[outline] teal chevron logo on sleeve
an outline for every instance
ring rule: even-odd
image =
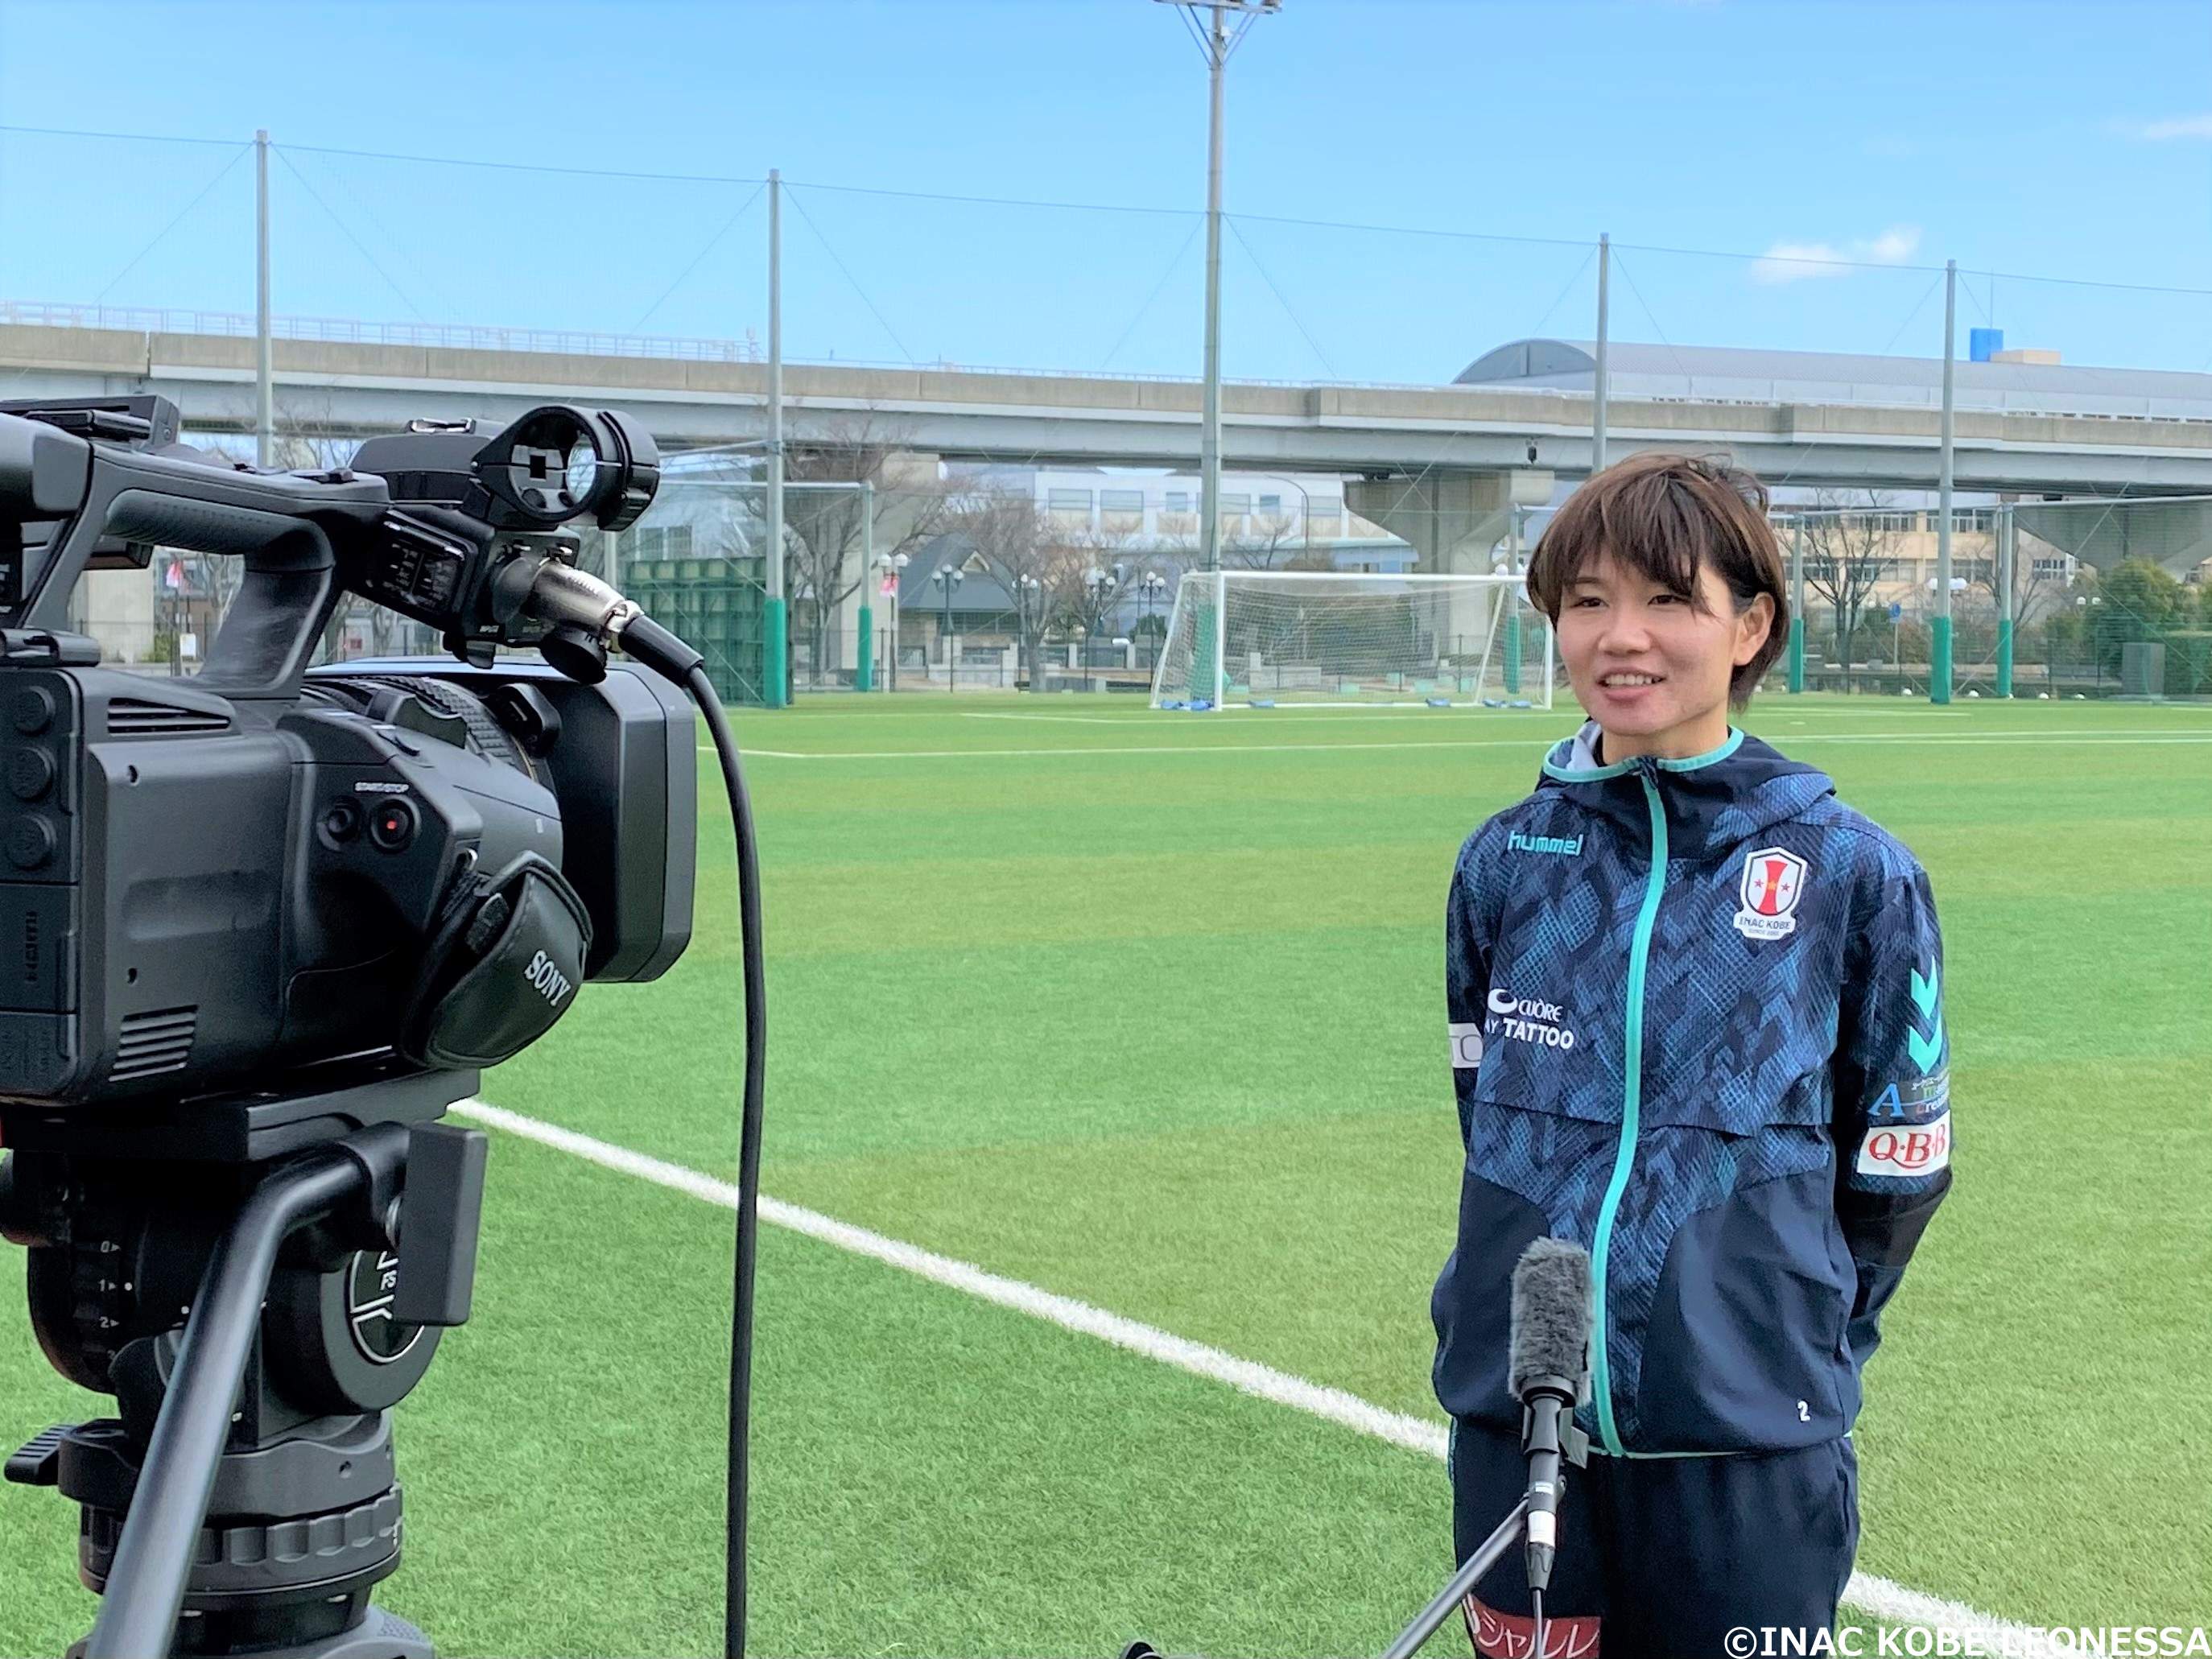
[[[1923,1076],[1931,1073],[1942,1055],[1944,1040],[1942,1018],[1938,1006],[1940,992],[1940,969],[1935,969],[1924,979],[1915,968],[1911,975],[1911,997],[1922,1019],[1932,1022],[1925,1036],[1917,1025],[1907,1026],[1908,1051],[1913,1064]]]
[[[1935,1013],[1940,990],[1940,969],[1923,978],[1916,968],[1911,974],[1912,1000],[1922,1017],[1925,1018]]]

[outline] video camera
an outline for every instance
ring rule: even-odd
[[[56,1486],[83,1507],[80,1573],[107,1597],[85,1651],[427,1656],[428,1644],[366,1600],[398,1561],[401,1526],[387,1413],[426,1371],[441,1329],[467,1318],[486,1148],[483,1133],[435,1121],[494,1065],[544,1035],[586,981],[653,980],[681,955],[691,932],[697,743],[684,688],[701,659],[577,563],[579,520],[618,532],[647,510],[659,483],[655,446],[617,413],[548,405],[484,441],[470,426],[425,423],[364,442],[350,466],[305,473],[252,470],[184,446],[167,399],[0,404],[0,920],[9,963],[0,991],[0,1231],[27,1247],[33,1323],[46,1355],[71,1382],[118,1397],[118,1419],[51,1430],[7,1462],[9,1479]],[[147,567],[155,545],[236,556],[244,574],[198,677],[161,679],[102,665],[97,642],[68,630],[69,596],[87,569]],[[438,629],[453,657],[308,666],[337,605],[350,592]],[[609,668],[610,647],[647,666]]]

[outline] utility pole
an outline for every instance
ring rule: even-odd
[[[1598,247],[1597,301],[1594,374],[1592,474],[1602,471],[1607,464],[1608,374],[1607,369],[1609,257],[1609,234],[1601,233]]]
[[[256,465],[264,469],[273,465],[274,440],[273,404],[273,367],[270,248],[269,139],[267,130],[258,130],[255,141],[257,172],[257,374]]]
[[[1933,629],[1930,697],[1934,704],[1949,704],[1953,691],[1953,515],[1954,425],[1954,358],[1956,261],[1947,260],[1945,283],[1945,320],[1942,383],[1936,596],[1936,607]]]
[[[1201,553],[1205,569],[1219,568],[1220,374],[1220,273],[1224,74],[1226,63],[1258,16],[1279,11],[1281,0],[1156,0],[1176,7],[1198,40],[1209,70],[1209,125],[1200,479]]]
[[[781,297],[780,171],[772,168],[768,174],[769,270],[769,351],[767,399],[766,549],[764,571],[763,701],[769,708],[782,708],[787,701],[787,621],[784,588],[784,456]]]

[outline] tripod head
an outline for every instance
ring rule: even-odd
[[[332,1659],[373,1636],[380,1654],[428,1655],[428,1644],[368,1605],[369,1589],[399,1566],[402,1517],[388,1414],[428,1370],[442,1330],[468,1318],[486,1152],[485,1136],[436,1120],[476,1084],[473,1073],[386,1075],[271,1094],[131,1107],[106,1114],[0,1106],[0,1130],[14,1155],[0,1174],[0,1231],[27,1249],[32,1320],[43,1349],[66,1377],[117,1399],[116,1418],[49,1429],[7,1461],[8,1480],[55,1487],[82,1506],[79,1575],[107,1598],[87,1653],[273,1651]]]

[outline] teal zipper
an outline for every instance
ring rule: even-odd
[[[1645,893],[1632,938],[1625,1024],[1623,1121],[1613,1175],[1599,1212],[1594,1241],[1593,1284],[1595,1314],[1592,1382],[1601,1440],[1609,1455],[1625,1456],[1613,1413],[1607,1346],[1607,1279],[1609,1245],[1618,1208],[1630,1176],[1639,1134],[1644,987],[1650,939],[1665,883],[1668,851],[1667,824],[1662,799],[1650,768],[1639,769],[1651,825],[1651,857]],[[1690,764],[1705,763],[1732,750],[1741,737],[1734,733],[1730,742],[1708,757],[1698,757]]]

